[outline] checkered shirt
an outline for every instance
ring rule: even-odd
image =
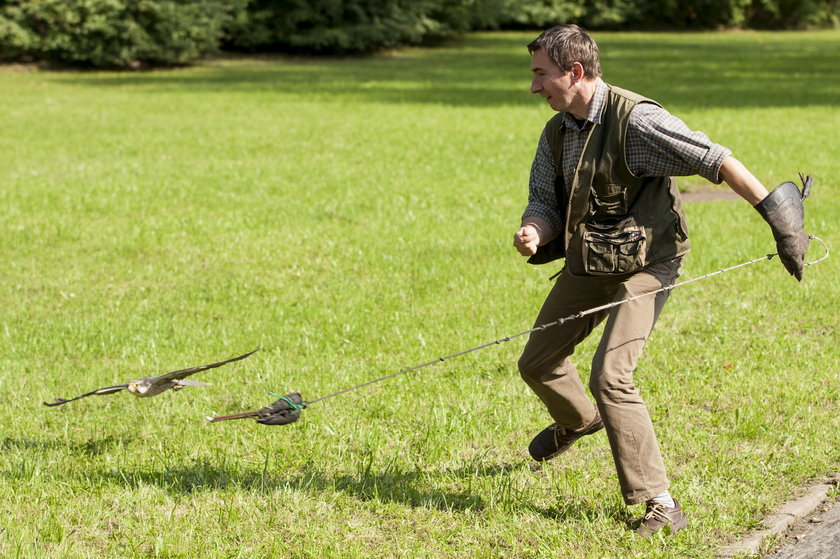
[[[719,170],[724,159],[732,153],[729,149],[712,142],[703,132],[690,130],[682,120],[672,115],[665,109],[650,103],[639,103],[632,110],[629,121],[625,148],[628,167],[635,176],[646,177],[699,175],[716,184],[720,184]],[[554,186],[556,164],[543,129],[531,168],[528,201],[523,217],[532,216],[541,218],[550,224],[555,231],[561,231],[565,208],[558,208]],[[592,126],[601,122],[608,86],[599,78],[586,120],[580,123],[567,112],[564,121],[565,128],[562,167],[565,185],[572,184],[576,166],[581,156],[587,136]]]

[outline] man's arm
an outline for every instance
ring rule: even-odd
[[[522,256],[531,256],[537,253],[537,247],[545,244],[554,238],[562,227],[562,218],[558,209],[554,185],[555,177],[555,163],[546,136],[544,129],[538,143],[529,178],[529,191],[528,204],[523,214],[520,228],[515,232],[513,245]]]
[[[798,280],[802,279],[805,253],[809,243],[808,235],[804,233],[804,207],[802,202],[806,188],[801,194],[795,184],[785,181],[770,194],[757,178],[724,147],[714,143],[702,132],[692,131],[679,119],[657,105],[641,102],[634,107],[627,133],[626,158],[631,172],[637,176],[681,176],[697,174],[716,184],[725,181],[729,187],[753,206],[770,226],[779,252],[779,257],[787,270]]]
[[[720,177],[737,193],[754,207],[770,226],[777,246],[779,257],[788,272],[801,282],[803,276],[804,260],[809,244],[809,237],[804,231],[804,212],[803,199],[807,192],[800,193],[797,187],[791,182],[782,183],[771,194],[752,174],[743,164],[730,155],[723,162],[720,169]]]
[[[767,197],[769,193],[760,181],[739,161],[730,155],[722,162],[719,173],[720,177],[726,182],[729,187],[753,206],[755,206]]]

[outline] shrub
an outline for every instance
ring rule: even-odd
[[[239,10],[243,10],[247,0],[10,0],[0,3],[0,58],[11,59],[27,58],[100,67],[129,67],[141,65],[178,65],[187,63],[213,52],[217,49],[224,28]]]
[[[186,64],[223,48],[252,51],[275,51],[309,54],[357,54],[417,44],[441,42],[473,29],[518,28],[542,29],[561,23],[577,23],[589,29],[663,28],[704,29],[727,27],[748,27],[780,29],[811,27],[837,27],[840,23],[840,0],[0,0],[0,60],[36,59],[101,67],[126,67]]]
[[[469,29],[497,27],[500,0],[251,0],[248,7],[248,17],[237,20],[229,29],[231,35],[225,44],[226,48],[252,50],[272,50],[316,54],[342,54],[365,53],[408,45],[441,41],[455,37]]]
[[[684,29],[749,28],[790,29],[810,27],[838,27],[840,23],[840,2],[836,0],[502,0],[498,21],[502,27],[525,28],[544,28],[561,23],[576,23],[591,29],[639,28]]]
[[[836,0],[754,0],[745,12],[745,25],[755,28],[781,29],[831,27],[837,28],[840,24],[840,3]]]
[[[501,26],[507,28],[533,28],[542,29],[564,23],[575,23],[590,29],[617,28],[637,21],[640,13],[639,5],[644,3],[629,0],[504,0],[499,20]]]

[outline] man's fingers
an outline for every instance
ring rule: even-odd
[[[525,247],[526,251],[525,255],[530,256],[536,254],[538,245],[537,245],[536,241],[526,243]]]
[[[539,233],[532,225],[525,225],[518,230],[515,234],[513,244],[520,254],[524,256],[530,256],[536,253],[540,238]]]
[[[515,244],[516,247],[519,253],[524,256],[531,256],[537,252],[537,241],[531,241],[533,242]]]
[[[523,227],[516,232],[515,237],[515,242],[517,241],[524,244],[536,241],[540,238],[538,234],[532,227]]]

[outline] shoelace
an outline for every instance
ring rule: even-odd
[[[648,510],[647,509],[644,519],[646,521],[653,519],[665,522],[669,522],[670,518],[667,514],[665,510],[666,506],[655,502]]]
[[[562,440],[566,433],[566,429],[563,427],[555,423],[553,427],[554,437],[554,441],[555,447],[560,447],[561,443],[566,442]]]

